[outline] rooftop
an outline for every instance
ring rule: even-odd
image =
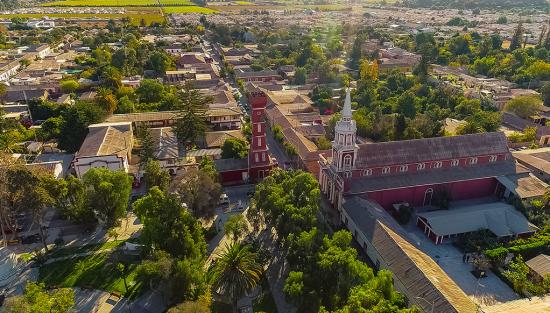
[[[528,222],[526,218],[512,206],[501,202],[496,202],[446,210],[439,210],[435,211],[418,213],[418,216],[425,219],[436,234],[442,236],[467,233],[483,229],[487,229],[494,233],[497,237],[509,236],[517,234],[526,233],[536,230],[535,226]]]
[[[363,234],[372,244],[390,271],[394,272],[394,277],[406,288],[411,301],[426,311],[441,312],[461,312],[468,313],[477,311],[476,306],[468,297],[431,257],[422,252],[409,242],[404,231],[388,214],[385,210],[375,203],[358,197],[345,198],[343,207],[347,214]],[[427,301],[416,301],[415,296],[425,299]]]
[[[120,157],[126,157],[132,146],[132,127],[130,122],[122,122],[120,123],[110,123],[94,124],[89,126],[89,132],[76,155],[76,157],[104,156],[105,155],[116,155]]]

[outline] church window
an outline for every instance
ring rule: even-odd
[[[388,166],[384,167],[382,170],[382,174],[389,174],[391,172],[391,168]]]
[[[352,159],[351,154],[350,156],[349,154],[344,157],[344,165],[346,168],[351,167]]]
[[[372,169],[367,169],[363,170],[363,176],[368,176],[372,175]]]
[[[433,163],[433,168],[440,168],[442,167],[442,163],[441,161],[437,161]]]
[[[419,163],[417,166],[417,170],[424,170],[426,165],[425,163]]]
[[[489,159],[489,162],[496,162],[498,158],[498,156],[496,155],[491,155]]]
[[[459,164],[459,160],[457,159],[453,159],[451,162],[451,166],[458,166]]]
[[[469,164],[473,165],[476,164],[477,164],[478,159],[476,158],[478,157],[473,157],[469,159]]]
[[[408,170],[408,165],[401,165],[400,168],[400,172],[407,172]]]

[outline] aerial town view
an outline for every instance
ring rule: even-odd
[[[0,313],[543,313],[550,313],[550,0],[0,0]]]

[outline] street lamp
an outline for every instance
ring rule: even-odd
[[[434,311],[435,301],[431,302],[422,297],[417,297],[419,296],[415,297],[415,299],[419,299],[423,300],[427,303],[430,304],[431,308],[431,311],[429,312],[433,313]]]

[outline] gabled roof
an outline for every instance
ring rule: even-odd
[[[542,277],[546,277],[545,276],[550,274],[550,255],[540,254],[539,255],[525,262],[528,267]]]
[[[89,132],[76,155],[76,157],[104,156],[109,155],[116,155],[120,157],[126,157],[132,146],[132,142],[133,138],[132,133],[132,127],[130,122],[123,122],[119,123],[112,123],[94,124],[89,126]]]
[[[417,213],[418,216],[426,219],[433,232],[440,236],[444,236],[471,232],[486,228],[499,237],[507,236],[529,232],[536,229],[525,217],[512,206],[501,202],[496,202],[448,210],[441,210]]]
[[[175,133],[171,127],[163,127],[159,128],[151,128],[151,135],[155,144],[155,158],[160,160],[171,159],[175,159],[180,157],[180,147]]]
[[[451,182],[497,177],[504,175],[516,173],[516,167],[513,161],[501,161],[489,164],[481,164],[469,166],[463,166],[448,168],[433,169],[424,171],[417,172],[401,173],[389,175],[375,176],[366,176],[352,179],[350,185],[349,194],[360,193],[382,190],[396,189],[414,186],[418,186],[447,183]]]
[[[426,311],[451,313],[455,312],[462,313],[472,313],[477,312],[477,307],[470,299],[442,269],[434,260],[409,242],[404,231],[386,211],[374,202],[357,197],[345,197],[343,208],[347,214],[357,226],[358,230],[368,239],[394,276],[394,279],[399,281],[407,291],[410,301]],[[421,297],[427,301],[416,301],[415,297]]]
[[[478,156],[509,153],[506,137],[503,132],[493,132],[491,133],[486,133],[455,136],[441,137],[389,142],[363,144],[359,145],[358,167],[379,167],[391,165],[410,164],[439,160],[447,160]]]

